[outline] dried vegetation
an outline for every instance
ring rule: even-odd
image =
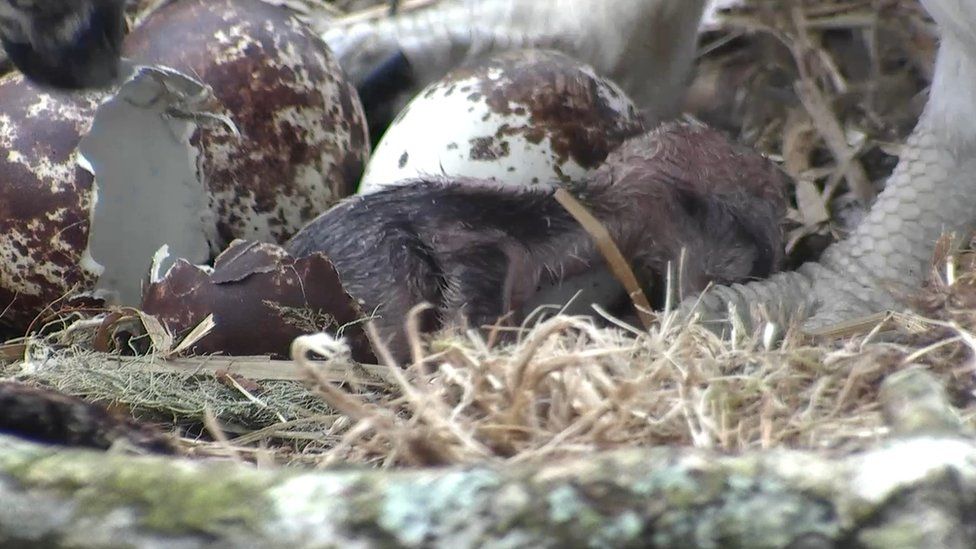
[[[187,455],[317,466],[350,462],[390,466],[415,466],[484,461],[517,462],[554,459],[622,446],[679,445],[734,451],[781,446],[841,453],[867,446],[886,434],[877,394],[886,374],[912,366],[926,368],[945,382],[966,424],[972,425],[975,412],[973,351],[976,347],[976,256],[939,246],[929,285],[914,299],[914,311],[864,322],[835,339],[809,339],[790,327],[771,326],[723,340],[695,323],[659,313],[650,329],[570,317],[547,318],[521,333],[516,344],[503,347],[473,334],[442,334],[431,342],[414,337],[414,363],[397,368],[353,364],[346,344],[321,334],[298,339],[294,346],[296,362],[257,358],[181,357],[180,348],[203,333],[168,335],[149,317],[130,310],[105,319],[86,311],[42,322],[37,336],[5,345],[6,364],[0,374],[104,403],[168,426],[179,436]],[[780,160],[797,182],[790,227],[790,254],[794,263],[815,258],[827,243],[849,231],[894,165],[898,148],[920,112],[935,50],[935,29],[915,0],[755,2],[734,9],[724,21],[703,33],[699,70],[686,105],[691,113]],[[334,14],[349,7],[340,3],[328,8]]]

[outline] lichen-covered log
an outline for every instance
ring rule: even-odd
[[[82,450],[63,451],[0,437],[0,545],[62,547],[344,547],[359,546],[452,547],[831,547],[841,544],[858,547],[972,547],[976,542],[976,444],[959,438],[922,438],[906,439],[874,452],[834,461],[798,452],[778,451],[739,457],[718,457],[700,452],[671,449],[635,450],[597,456],[589,460],[522,468],[482,466],[460,469],[387,472],[372,470],[313,472],[257,470],[228,463],[195,463],[158,458],[109,456]]]
[[[489,464],[460,468],[389,471],[354,469],[326,471],[262,470],[231,463],[177,461],[163,457],[134,457],[46,447],[0,436],[0,546],[91,547],[704,547],[972,547],[976,542],[976,441],[961,436],[958,421],[930,376],[912,369],[889,380],[882,394],[895,439],[870,452],[832,459],[798,451],[774,450],[739,456],[721,456],[691,449],[636,449],[598,455],[582,461],[515,466]]]

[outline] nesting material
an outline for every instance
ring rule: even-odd
[[[712,13],[702,33],[695,77],[683,107],[711,125],[728,131],[738,139],[782,161],[783,166],[798,183],[787,248],[794,265],[818,258],[825,246],[849,233],[858,224],[895,165],[899,148],[914,126],[927,97],[925,91],[931,79],[938,31],[918,0],[899,0],[882,4],[857,0],[805,0],[794,2],[764,2],[760,0],[714,1],[722,9]]]
[[[278,462],[315,464],[358,463],[391,466],[412,466],[489,461],[520,462],[586,455],[596,450],[635,446],[677,445],[737,452],[758,448],[787,447],[843,453],[872,446],[888,434],[879,397],[885,377],[910,367],[924,369],[945,384],[963,424],[972,428],[976,411],[973,353],[976,343],[976,313],[954,307],[976,296],[976,270],[957,271],[968,256],[954,256],[942,263],[928,291],[919,298],[926,313],[904,316],[913,322],[884,322],[842,341],[808,341],[789,328],[771,327],[727,341],[694,323],[676,324],[665,314],[648,333],[632,328],[597,328],[592,322],[573,317],[554,317],[530,329],[511,347],[497,347],[470,334],[444,334],[429,343],[414,338],[414,363],[400,367],[375,366],[364,369],[350,362],[348,344],[324,333],[297,339],[293,347],[296,362],[251,362],[246,369],[218,357],[175,360],[82,351],[87,342],[80,325],[28,344],[29,361],[10,364],[6,371],[20,379],[128,407],[145,417],[174,421],[186,431],[185,447],[195,455],[227,456],[229,444],[239,456],[254,456],[262,446],[271,446]],[[227,443],[207,442],[193,434],[209,408],[226,433]]]
[[[44,331],[44,336],[6,346],[2,375],[107,402],[182,430],[184,450],[194,456],[226,457],[317,465],[348,463],[401,466],[488,461],[519,462],[587,455],[598,449],[669,444],[736,452],[754,448],[791,447],[841,453],[873,445],[887,433],[879,397],[885,377],[910,367],[928,371],[945,386],[962,424],[971,428],[976,421],[973,351],[976,347],[976,259],[944,248],[935,257],[929,285],[916,299],[914,312],[868,320],[840,337],[803,339],[789,326],[768,326],[723,341],[692,321],[684,325],[660,314],[649,330],[625,326],[607,328],[579,318],[555,317],[525,331],[510,348],[466,334],[442,334],[430,343],[414,337],[412,365],[362,367],[351,362],[348,343],[322,334],[298,340],[296,362],[173,356],[179,337],[167,348],[152,348],[145,326],[135,320],[98,338],[102,321],[83,311]],[[861,172],[873,187],[890,171],[896,146],[912,127],[930,71],[934,32],[915,0],[885,2],[883,11],[862,0],[809,0],[795,3],[738,2],[734,15],[704,36],[698,75],[686,104],[697,116],[778,158],[798,181],[790,247],[794,258],[815,257],[817,250],[857,222]],[[200,436],[204,423],[223,431],[224,437]]]

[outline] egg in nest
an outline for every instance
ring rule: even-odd
[[[519,185],[579,179],[602,163],[610,152],[627,139],[643,132],[644,126],[637,107],[615,83],[595,73],[591,67],[562,53],[546,50],[517,50],[485,58],[458,68],[424,89],[404,108],[381,139],[368,164],[359,189],[360,193],[374,192],[384,186],[424,175],[464,176]]]

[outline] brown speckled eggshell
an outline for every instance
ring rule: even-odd
[[[44,93],[15,73],[0,79],[0,143],[3,153],[0,157],[0,312],[0,325],[23,329],[35,316],[70,291],[91,289],[100,273],[88,254],[89,227],[93,203],[93,176],[77,165],[77,148],[82,136],[89,131],[95,111],[105,96],[99,93],[54,95]]]
[[[560,52],[528,49],[511,51],[476,60],[455,69],[420,92],[398,115],[374,150],[359,189],[360,193],[374,192],[389,185],[432,174],[494,180],[506,185],[525,186],[579,180],[603,163],[608,154],[627,139],[643,133],[644,125],[637,107],[615,83],[596,73],[592,67]]]
[[[197,130],[191,141],[204,151],[198,162],[219,217],[218,233],[227,242],[235,238],[283,242],[305,223],[354,190],[370,153],[364,112],[354,87],[348,81],[326,45],[285,9],[259,0],[182,0],[158,10],[127,38],[125,54],[138,62],[162,64],[184,72],[208,84],[244,137],[239,140],[228,130],[212,124]]]

